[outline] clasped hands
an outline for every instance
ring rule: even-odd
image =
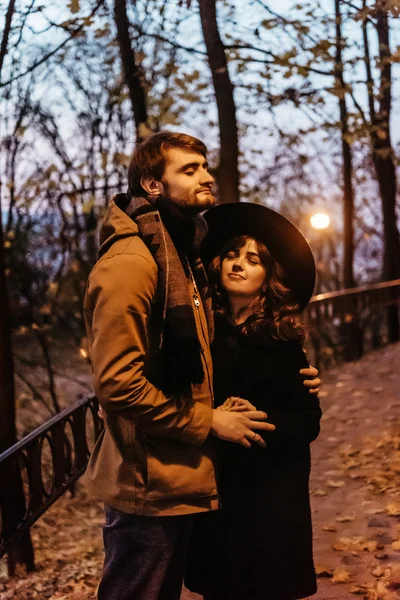
[[[247,400],[240,397],[235,397],[233,396],[226,399],[224,403],[217,408],[217,410],[221,410],[235,412],[253,411],[257,411],[257,408]]]
[[[253,430],[270,431],[275,430],[275,425],[266,422],[267,414],[263,411],[259,410],[247,400],[239,397],[229,397],[225,402],[216,409],[213,410],[213,417],[211,433],[222,440],[228,441],[239,444],[247,448],[251,448],[251,441],[264,448],[266,447],[266,443],[260,434]]]
[[[266,422],[268,415],[263,411],[257,410],[257,408],[247,400],[239,397],[229,397],[223,404],[213,411],[213,419],[211,429],[211,434],[224,440],[240,444],[247,448],[251,448],[251,441],[264,448],[266,447],[266,443],[262,436],[254,430],[263,431],[273,431],[277,428],[273,424]],[[300,370],[300,375],[305,378],[303,383],[309,390],[310,394],[318,394],[321,381],[317,376],[319,372],[313,367],[308,367]]]

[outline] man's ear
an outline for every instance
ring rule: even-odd
[[[142,177],[140,181],[142,188],[148,193],[146,194],[155,195],[162,195],[164,190],[163,185],[161,182],[154,179],[143,177]]]

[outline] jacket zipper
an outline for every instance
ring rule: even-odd
[[[184,256],[186,264],[188,268],[194,291],[193,296],[193,303],[197,310],[201,329],[205,343],[208,338],[207,337],[204,330],[199,308],[200,308],[200,296],[190,263],[188,259],[186,253]],[[207,375],[209,387],[212,402],[212,406],[214,409],[214,398],[212,390],[211,381],[208,365],[206,358],[203,351],[201,343],[200,344],[200,350],[203,357]]]

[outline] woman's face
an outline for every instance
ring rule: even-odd
[[[258,296],[265,282],[266,276],[266,271],[261,261],[256,242],[252,239],[248,239],[242,248],[229,251],[223,260],[221,266],[221,284],[229,296],[243,296],[251,299]]]

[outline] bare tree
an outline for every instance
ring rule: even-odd
[[[0,186],[0,453],[5,450],[16,442],[15,407],[14,376],[14,366],[12,353],[8,298],[4,265],[4,252],[1,193]],[[13,482],[8,482],[12,487],[8,498],[9,502],[8,506],[3,507],[2,515],[5,527],[9,525],[17,511],[23,515],[25,511],[25,501],[20,474],[16,471]],[[17,562],[24,564],[28,570],[33,570],[34,564],[33,549],[29,531],[23,537],[18,547],[8,553],[8,569],[10,575],[14,574]],[[10,0],[6,15],[4,31],[0,51],[0,83],[3,64],[7,50],[13,15],[15,10],[15,0]]]
[[[368,11],[367,2],[363,0],[363,11],[364,17],[362,23],[364,47],[364,60],[366,72],[370,124],[369,128],[372,150],[372,157],[381,197],[384,235],[383,270],[383,280],[392,280],[400,277],[400,239],[396,216],[396,200],[397,182],[395,158],[391,140],[390,125],[392,102],[392,84],[390,38],[390,30],[388,14],[388,3],[381,0],[376,2],[372,11]],[[375,17],[375,26],[377,34],[379,47],[378,54],[379,84],[378,103],[376,99],[372,70],[368,29],[372,17]],[[390,341],[398,341],[400,334],[397,306],[393,306],[388,313],[388,326]]]

